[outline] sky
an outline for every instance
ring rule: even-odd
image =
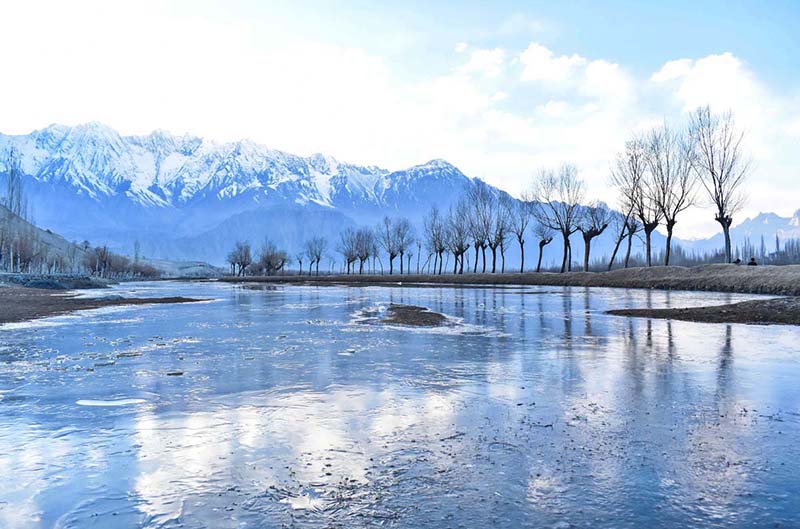
[[[627,139],[665,121],[675,128],[685,127],[688,112],[707,103],[717,112],[731,110],[746,136],[746,148],[753,161],[746,207],[737,215],[738,221],[766,210],[789,217],[800,206],[800,1],[571,1],[350,2],[320,1],[25,1],[0,0],[0,50],[0,133],[23,134],[56,122],[69,125],[98,120],[125,134],[145,134],[157,129],[198,135],[221,142],[246,138],[295,154],[325,153],[343,161],[400,169],[438,157],[513,194],[523,193],[539,169],[573,162],[587,185],[587,197],[614,205],[617,197],[608,182],[611,163]],[[707,236],[719,230],[708,207],[696,207],[680,219],[675,234],[686,238]]]

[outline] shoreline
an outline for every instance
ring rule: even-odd
[[[617,316],[658,319],[665,319],[705,323],[734,323],[764,325],[800,325],[800,297],[785,297],[762,300],[754,300],[722,305],[681,308],[639,309],[617,309],[606,311],[606,314]]]
[[[75,291],[52,290],[11,286],[0,286],[0,324],[25,322],[53,316],[68,314],[76,311],[118,306],[128,306],[158,304],[187,303],[205,301],[200,299],[175,296],[171,297],[149,298],[82,298],[76,297],[79,293]]]
[[[437,275],[412,274],[408,275],[337,275],[303,276],[296,275],[268,276],[225,277],[217,280],[230,283],[260,283],[347,286],[399,286],[429,286],[433,285],[454,286],[563,286],[705,291],[786,296],[800,296],[800,265],[754,267],[718,264],[689,268],[673,266],[663,267],[618,269],[606,272],[568,272],[563,274],[551,272],[501,273],[494,274],[486,273],[455,275],[451,274]]]
[[[317,276],[227,277],[220,280],[228,283],[287,284],[364,287],[369,286],[389,286],[480,288],[523,286],[545,286],[675,290],[770,295],[783,297],[720,305],[683,308],[629,309],[613,309],[605,313],[616,316],[679,320],[706,323],[726,323],[800,325],[800,265],[754,267],[717,264],[691,268],[679,267],[660,267],[619,269],[608,272],[528,273],[441,275],[339,275]]]

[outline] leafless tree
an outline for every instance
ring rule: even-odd
[[[368,262],[369,258],[377,254],[377,251],[374,232],[368,228],[364,227],[356,230],[355,241],[355,254],[359,261],[359,274],[363,274],[364,270],[364,264]]]
[[[337,251],[343,255],[346,265],[346,272],[349,276],[353,264],[358,257],[357,250],[357,233],[355,229],[351,227],[346,227],[340,234],[339,241],[337,245]]]
[[[281,271],[289,258],[288,254],[284,251],[278,249],[274,243],[268,239],[266,239],[259,251],[258,259],[255,265],[259,273],[263,275],[273,275]]]
[[[550,170],[542,170],[534,180],[530,190],[526,195],[526,202],[535,202],[532,213],[537,222],[561,233],[563,240],[563,256],[561,269],[562,273],[571,268],[571,257],[570,236],[577,231],[580,214],[580,204],[584,195],[583,182],[577,178],[577,171],[574,165],[564,164],[558,171]]]
[[[409,220],[405,218],[399,218],[394,221],[394,238],[398,254],[400,258],[400,274],[404,274],[404,256],[409,253],[416,239],[413,228]]]
[[[237,241],[233,250],[228,255],[227,261],[231,264],[233,274],[239,276],[244,275],[247,268],[252,262],[252,256],[250,243],[247,241],[243,242]]]
[[[437,207],[434,206],[426,217],[423,222],[427,247],[429,252],[435,256],[433,264],[433,270],[435,275],[437,272],[437,261],[438,263],[438,274],[441,275],[443,263],[443,256],[446,249],[445,241],[446,235],[446,229],[445,222]]]
[[[327,241],[324,237],[316,236],[306,241],[304,248],[304,252],[309,261],[309,275],[311,275],[312,267],[316,264],[316,275],[319,275],[319,265],[327,247]]]
[[[554,230],[545,224],[537,223],[534,229],[534,234],[538,242],[538,257],[536,271],[538,274],[541,270],[544,247],[551,243],[554,237]]]
[[[603,203],[595,202],[584,209],[579,225],[579,229],[584,240],[584,263],[583,268],[584,272],[588,272],[589,268],[591,244],[592,239],[602,234],[608,226],[610,221],[610,213],[607,207]]]
[[[453,274],[459,273],[463,274],[464,266],[464,255],[470,247],[471,242],[470,223],[468,218],[469,214],[469,206],[465,200],[461,199],[458,203],[450,208],[445,221],[446,231],[445,240],[445,244],[448,249],[454,256],[454,265]]]
[[[395,228],[395,222],[387,216],[383,218],[376,231],[377,233],[379,243],[383,249],[388,254],[389,260],[389,274],[393,275],[393,265],[394,259],[399,254],[399,250],[397,238],[397,231]]]
[[[23,192],[22,170],[17,152],[12,146],[7,152],[4,160],[5,172],[5,194],[0,199],[0,204],[10,210],[12,214],[27,220],[26,209],[27,211],[26,203]]]
[[[724,234],[726,259],[729,264],[732,260],[732,249],[730,233],[734,213],[742,207],[746,199],[742,187],[751,170],[752,164],[743,151],[744,132],[737,130],[732,113],[728,112],[720,116],[713,114],[708,106],[696,109],[691,117],[690,134],[694,148],[694,155],[691,159],[702,185],[716,210],[715,219],[721,226]]]
[[[611,181],[625,200],[632,204],[634,213],[641,223],[645,235],[646,249],[645,247],[647,267],[652,265],[652,257],[651,239],[652,233],[658,226],[663,216],[662,210],[659,206],[652,175],[648,167],[648,146],[644,139],[638,137],[627,142],[623,153],[618,156],[612,172]]]
[[[477,272],[479,249],[483,258],[483,272],[486,272],[486,256],[485,251],[491,238],[496,206],[496,198],[489,186],[482,182],[478,182],[466,192],[466,199],[469,206],[469,228],[475,253],[475,260],[473,266],[473,273]]]
[[[508,238],[509,228],[509,206],[505,203],[513,199],[505,194],[502,198],[493,200],[491,228],[487,242],[492,254],[492,266],[491,273],[496,273],[496,266],[497,250],[501,248],[501,259],[503,263],[502,267],[504,272],[504,247]]]
[[[671,129],[666,124],[651,131],[648,138],[648,152],[647,161],[652,178],[651,183],[656,203],[664,220],[667,232],[664,264],[668,266],[670,261],[673,232],[679,214],[693,205],[695,200],[696,173],[693,169],[694,150],[690,138]]]
[[[627,237],[629,230],[629,221],[633,216],[633,207],[623,199],[622,202],[622,211],[615,211],[611,212],[610,226],[615,238],[614,239],[615,244],[608,265],[608,270],[611,270],[615,261],[622,242]]]
[[[530,209],[532,205],[528,203],[524,201],[514,201],[507,204],[508,208],[508,227],[510,232],[516,237],[520,251],[520,273],[523,273],[525,261],[524,251],[525,239],[525,233],[531,218]]]

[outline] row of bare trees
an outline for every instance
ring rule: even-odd
[[[652,234],[662,224],[666,230],[665,266],[670,264],[674,229],[682,212],[699,203],[699,191],[703,189],[715,209],[715,219],[724,229],[726,261],[731,262],[730,229],[733,215],[744,203],[742,187],[751,165],[743,154],[743,133],[737,130],[732,114],[715,115],[705,106],[692,113],[688,126],[676,130],[666,123],[628,141],[612,165],[610,182],[618,192],[619,202],[617,212],[599,201],[586,202],[586,188],[574,165],[566,163],[556,169],[542,169],[535,176],[520,201],[479,181],[470,185],[463,195],[444,212],[435,206],[424,216],[419,237],[409,219],[384,217],[376,227],[346,228],[341,232],[335,249],[344,259],[343,271],[349,274],[376,270],[376,260],[383,274],[382,255],[386,256],[389,274],[395,273],[395,261],[399,258],[399,274],[411,273],[411,258],[416,254],[418,274],[424,247],[428,254],[421,270],[440,275],[446,270],[459,275],[466,269],[471,272],[496,273],[505,271],[505,258],[509,243],[518,245],[521,273],[525,270],[525,239],[532,235],[538,246],[537,272],[541,271],[544,248],[558,235],[562,238],[561,272],[572,271],[572,236],[579,232],[583,241],[583,271],[589,271],[593,241],[610,228],[614,245],[607,269],[612,269],[624,243],[623,267],[629,267],[634,237],[643,236],[647,267],[653,264]],[[328,245],[323,237],[313,237],[296,256],[301,274],[306,261],[309,275],[319,266]],[[249,244],[238,243],[229,257],[233,274],[244,275],[252,261]],[[283,268],[286,255],[267,243],[261,253],[260,262],[279,256],[273,265],[257,268],[269,274]]]
[[[227,261],[231,267],[231,273],[236,276],[255,275],[262,275],[264,276],[276,274],[283,270],[289,259],[288,253],[278,248],[276,244],[267,238],[263,243],[254,261],[253,252],[249,241],[239,241],[235,242],[234,247],[227,257]]]
[[[744,205],[745,197],[742,188],[752,166],[743,151],[744,132],[737,129],[733,116],[730,112],[720,115],[713,114],[709,107],[701,107],[691,114],[688,127],[684,129],[675,129],[666,124],[628,141],[623,152],[618,156],[612,172],[611,183],[619,192],[621,198],[620,205],[626,219],[621,226],[618,239],[641,230],[644,234],[646,264],[652,266],[651,237],[656,228],[663,223],[667,232],[664,265],[670,264],[672,238],[678,215],[699,202],[698,191],[702,189],[715,210],[715,219],[722,227],[725,244],[725,256],[727,263],[732,261],[732,249],[730,233],[734,213]]]

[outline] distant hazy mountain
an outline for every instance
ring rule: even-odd
[[[130,253],[137,239],[148,257],[172,259],[201,259],[220,264],[236,239],[248,239],[257,247],[267,235],[289,251],[295,251],[312,235],[323,234],[331,240],[331,255],[337,234],[347,225],[374,224],[384,215],[405,215],[418,224],[433,203],[446,210],[475,181],[444,160],[435,160],[394,173],[378,167],[347,164],[319,154],[302,158],[247,141],[216,143],[192,136],[175,136],[159,130],[146,136],[124,136],[97,122],[72,127],[55,125],[24,135],[0,135],[0,153],[13,146],[19,154],[27,193],[36,223],[72,239],[107,244],[116,250]],[[790,220],[764,214],[734,229],[735,241],[744,228],[753,240],[763,234],[773,239],[776,229],[786,234],[798,232],[797,216]],[[594,245],[596,255],[610,252],[610,234],[603,235]],[[706,249],[722,245],[715,239],[685,243],[692,248]],[[549,247],[546,260],[557,260],[558,243]],[[579,260],[583,247],[577,236],[572,257]],[[513,243],[509,255],[509,267],[518,261]],[[654,244],[661,245],[664,239],[657,235]],[[0,158],[0,173],[6,171]]]

